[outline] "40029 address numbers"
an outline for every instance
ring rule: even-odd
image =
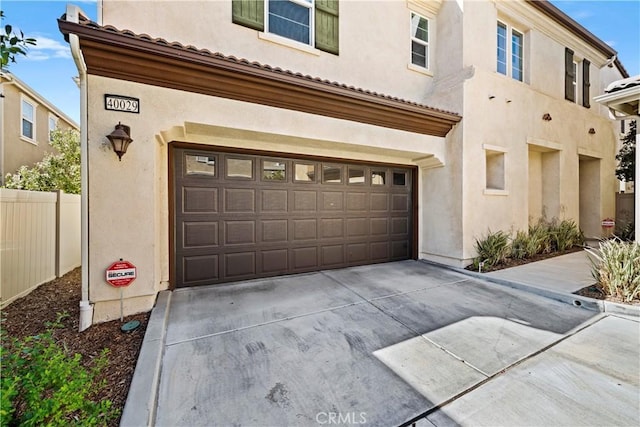
[[[119,95],[105,94],[105,110],[119,111],[133,113],[140,113],[140,102],[138,98],[127,97]]]

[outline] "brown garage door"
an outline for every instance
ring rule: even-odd
[[[181,148],[173,150],[175,208],[174,215],[175,285],[179,287],[222,282],[406,259],[412,257],[413,235],[411,191],[413,169],[383,165],[352,164],[343,162],[206,151]]]

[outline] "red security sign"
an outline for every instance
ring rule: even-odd
[[[607,228],[612,228],[615,226],[615,222],[614,219],[610,218],[605,218],[607,219],[602,220],[602,227]]]
[[[134,265],[127,261],[119,261],[112,264],[106,271],[106,281],[110,284],[115,287],[125,287],[129,285],[133,281],[134,281],[137,275],[137,270]]]

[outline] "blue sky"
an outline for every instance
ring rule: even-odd
[[[42,1],[20,0],[2,0],[0,7],[5,13],[5,24],[10,24],[24,32],[25,36],[37,38],[38,44],[30,49],[27,57],[18,58],[18,63],[10,65],[9,70],[72,118],[79,123],[79,90],[72,79],[77,73],[69,48],[58,29],[57,20],[65,11],[67,1],[54,0]],[[618,51],[618,56],[631,76],[640,74],[640,0],[571,0],[551,2],[594,34]],[[70,1],[78,5],[95,21],[96,11],[95,1]]]

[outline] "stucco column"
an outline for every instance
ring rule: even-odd
[[[640,166],[640,131],[638,131],[638,126],[640,123],[636,122],[636,165],[635,163],[636,170],[635,181],[633,184],[633,191],[635,195],[635,225],[636,229],[635,240],[637,242],[640,235],[640,188],[638,188],[638,181],[640,181],[640,173],[638,173]]]

